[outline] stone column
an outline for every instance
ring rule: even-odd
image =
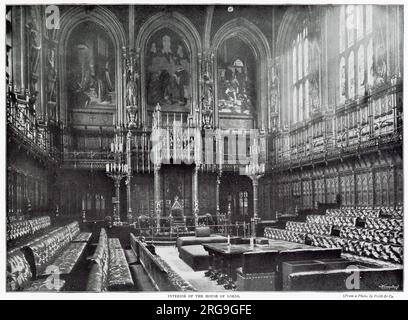
[[[198,194],[198,171],[199,169],[197,165],[196,165],[193,170],[192,179],[192,197],[193,209],[194,223],[196,227],[198,224],[199,207]]]
[[[160,190],[161,182],[160,169],[160,165],[155,164],[154,169],[154,201],[155,205],[156,223],[156,233],[160,232],[160,220],[162,212],[161,203],[161,197]]]

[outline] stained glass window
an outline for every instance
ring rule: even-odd
[[[301,121],[309,117],[309,108],[310,100],[309,93],[310,95],[309,86],[311,73],[319,73],[319,61],[320,57],[319,50],[314,51],[314,47],[318,48],[318,38],[314,39],[309,39],[308,26],[305,21],[303,29],[296,34],[296,39],[293,43],[292,60],[293,72],[292,77],[293,89],[292,122]]]
[[[340,103],[344,103],[347,98],[354,98],[356,94],[360,95],[364,95],[366,85],[371,85],[373,82],[373,54],[372,37],[371,33],[372,29],[372,6],[368,5],[349,5],[340,7],[339,18],[340,56],[339,73]],[[342,44],[347,41],[347,48]]]

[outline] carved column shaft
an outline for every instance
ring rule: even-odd
[[[252,178],[253,186],[253,217],[257,219],[258,217],[258,188],[259,184],[258,177],[254,177]]]
[[[161,211],[160,187],[161,183],[160,170],[160,166],[156,165],[154,169],[154,200],[155,204],[156,224],[156,231],[159,232],[160,230],[160,221],[162,210]]]
[[[220,189],[221,177],[222,173],[218,173],[217,175],[216,182],[216,212],[217,216],[219,215],[220,211]]]
[[[131,157],[131,146],[132,132],[129,130],[127,135],[126,148],[127,163],[128,169],[126,185],[127,185],[127,212],[128,214],[132,214],[131,200],[131,184],[132,176]]]
[[[120,184],[121,178],[117,177],[115,178],[114,179],[115,194],[116,202],[116,214],[120,221]]]
[[[258,222],[259,219],[258,214],[258,196],[259,176],[252,176],[251,179],[252,179],[253,187],[253,217],[251,220],[251,235],[252,237],[256,237],[256,226]]]
[[[197,226],[198,222],[199,207],[198,194],[198,168],[197,166],[193,169],[192,180],[192,191],[193,209],[193,213],[195,221],[195,226]]]

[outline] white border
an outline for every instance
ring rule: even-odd
[[[3,133],[0,137],[0,166],[2,170],[0,185],[0,211],[2,216],[0,220],[0,247],[4,249],[0,251],[0,299],[9,300],[40,300],[44,299],[59,300],[91,300],[95,299],[102,300],[116,300],[120,299],[131,300],[183,300],[187,299],[202,300],[214,299],[212,295],[224,294],[220,292],[199,292],[195,293],[169,292],[93,293],[82,292],[78,293],[49,293],[5,292],[6,285],[5,281],[6,269],[5,254],[6,206],[6,133],[5,94],[6,90],[4,78],[0,85],[2,94],[1,105],[0,127]],[[403,1],[381,1],[375,0],[367,1],[333,0],[329,2],[325,1],[318,1],[292,0],[287,2],[272,0],[257,0],[253,1],[247,0],[222,1],[214,0],[192,0],[170,1],[152,0],[148,1],[92,0],[81,1],[69,0],[40,1],[36,0],[8,0],[0,5],[0,17],[5,17],[5,5],[34,4],[58,4],[97,4],[106,5],[115,4],[119,5],[136,4],[154,4],[181,5],[185,4],[204,5],[216,4],[223,5],[275,5],[316,4],[320,5],[337,4],[367,4],[390,5],[404,5],[404,21],[407,21],[407,7]],[[377,296],[383,294],[388,294],[390,299],[408,299],[407,277],[404,269],[404,292],[315,292],[225,292],[225,298],[215,300],[238,300],[242,299],[255,300],[296,300],[313,299],[336,300],[351,300],[382,299]],[[0,74],[5,74],[5,20],[0,23],[0,56],[3,60],[0,64]],[[404,76],[403,95],[403,102],[407,101],[406,75]],[[407,23],[404,23],[404,48],[408,37]],[[404,113],[404,141],[407,141],[406,117]],[[403,148],[404,169],[406,168],[407,151]],[[408,204],[407,191],[404,187],[404,204]],[[407,170],[404,171],[404,181],[408,181]],[[404,233],[407,228],[407,219],[404,219]],[[404,49],[404,66],[406,66],[407,58]],[[408,246],[404,245],[404,257],[406,256]],[[405,245],[408,240],[405,233]],[[347,297],[346,293],[355,297]]]

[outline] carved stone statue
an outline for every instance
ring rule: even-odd
[[[137,73],[133,73],[135,74],[130,74],[129,77],[126,87],[126,105],[129,106],[138,106],[138,90],[137,86],[138,82],[138,78],[139,78]]]

